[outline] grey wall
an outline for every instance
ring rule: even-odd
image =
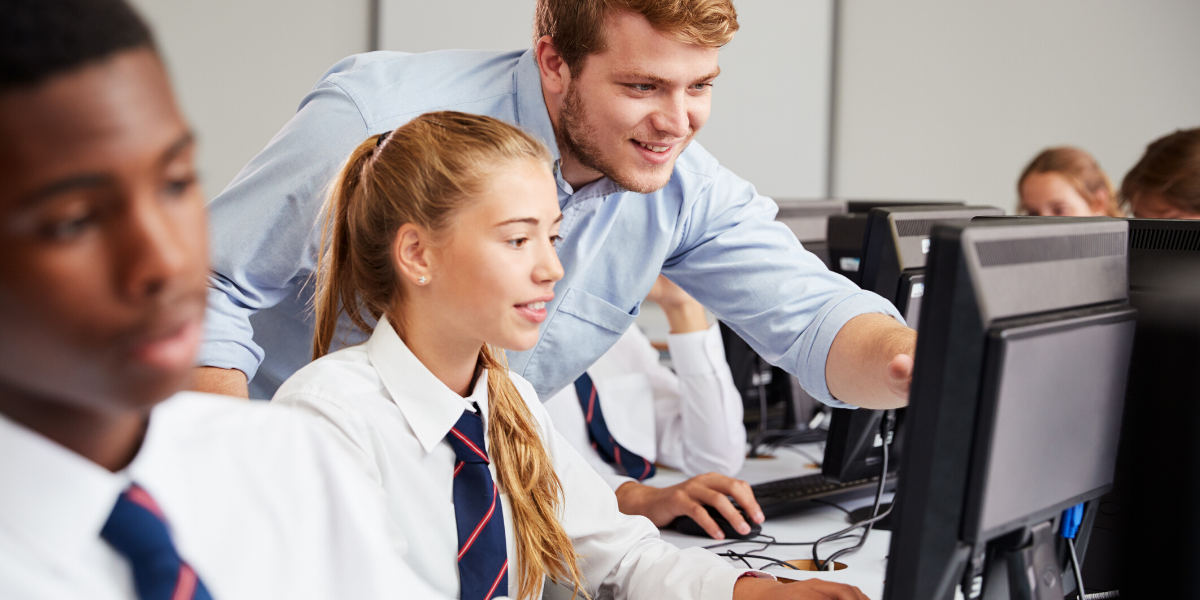
[[[1005,2],[842,0],[834,193],[843,197],[963,199],[1013,209],[1016,199],[1015,180],[1023,166],[1044,146],[1070,143],[1091,151],[1116,183],[1140,156],[1147,142],[1176,128],[1200,125],[1200,3],[1190,0],[1054,0],[1016,0]]]
[[[345,56],[368,50],[368,0],[131,0],[153,27],[169,68],[179,99],[199,138],[199,169],[208,196],[218,193],[269,140],[294,113],[301,99],[329,66]]]

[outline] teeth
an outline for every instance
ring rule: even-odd
[[[659,153],[664,152],[670,147],[668,146],[655,146],[646,144],[642,142],[638,142],[641,146],[653,152]]]
[[[533,302],[522,306],[534,310],[540,310],[545,308],[545,302]]]

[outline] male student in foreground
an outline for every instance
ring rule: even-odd
[[[510,355],[510,367],[533,384],[543,401],[574,381],[630,326],[660,271],[716,314],[771,362],[796,375],[811,396],[835,406],[894,407],[906,403],[916,337],[888,302],[829,271],[774,219],[777,207],[692,140],[708,120],[720,47],[732,40],[738,24],[731,0],[537,0],[534,48],[515,52],[448,51],[415,55],[382,51],[346,58],[330,69],[302,102],[297,114],[209,206],[212,223],[213,268],[204,342],[198,361],[196,389],[265,399],[307,360],[313,332],[310,279],[320,244],[319,216],[329,181],[356,146],[369,136],[392,130],[424,112],[447,109],[489,115],[518,125],[545,142],[553,154],[562,220],[559,256],[566,272],[549,303],[512,308],[545,312],[540,340],[532,350]],[[679,493],[647,487],[617,490],[622,509],[635,514],[651,504],[706,519],[701,498],[732,493],[737,481],[724,477],[718,485]],[[740,529],[745,522],[731,506],[720,506],[721,513]],[[345,327],[340,338],[349,344],[364,340]]]
[[[190,375],[204,313],[207,268],[205,215],[194,166],[194,140],[174,101],[166,73],[145,25],[122,0],[3,0],[0,9],[0,323],[0,599],[311,599],[438,598],[404,566],[383,500],[335,436],[304,415],[275,407],[179,391]]]

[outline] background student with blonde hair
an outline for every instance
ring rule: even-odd
[[[1141,218],[1200,219],[1200,128],[1175,131],[1158,139],[1148,145],[1143,156],[1127,174],[1122,182],[1120,195],[1123,203],[1130,207],[1134,215]]]
[[[1115,191],[1109,178],[1090,154],[1078,148],[1067,146],[1044,149],[1026,166],[1017,182],[1020,212],[1036,216],[1104,216],[1117,217],[1124,216],[1124,212],[1118,205]]]
[[[273,402],[301,406],[327,418],[360,450],[371,475],[384,491],[407,544],[406,563],[443,594],[465,600],[486,600],[503,595],[529,600],[540,597],[545,576],[585,591],[589,597],[739,599],[762,597],[864,599],[857,589],[818,580],[786,585],[770,579],[747,577],[704,549],[681,550],[657,539],[657,531],[647,519],[620,514],[613,492],[556,431],[530,383],[507,370],[503,349],[524,350],[534,345],[563,270],[556,253],[561,221],[549,152],[532,137],[494,118],[449,112],[423,114],[391,132],[369,138],[353,151],[332,190],[324,230],[328,243],[318,273],[313,361],[280,386]],[[366,342],[328,354],[342,315],[369,336]]]

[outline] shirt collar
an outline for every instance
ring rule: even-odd
[[[0,496],[0,529],[16,533],[16,538],[26,543],[40,545],[52,555],[76,556],[99,539],[100,533],[120,494],[131,482],[125,472],[113,473],[39,434],[0,414],[0,477],[5,489]]]
[[[464,410],[471,410],[473,402],[479,406],[486,426],[487,412],[487,371],[482,372],[471,395],[465,398],[454,392],[425,367],[400,338],[384,314],[379,321],[371,337],[366,344],[367,355],[390,395],[426,452],[432,451],[445,437],[462,416]]]

